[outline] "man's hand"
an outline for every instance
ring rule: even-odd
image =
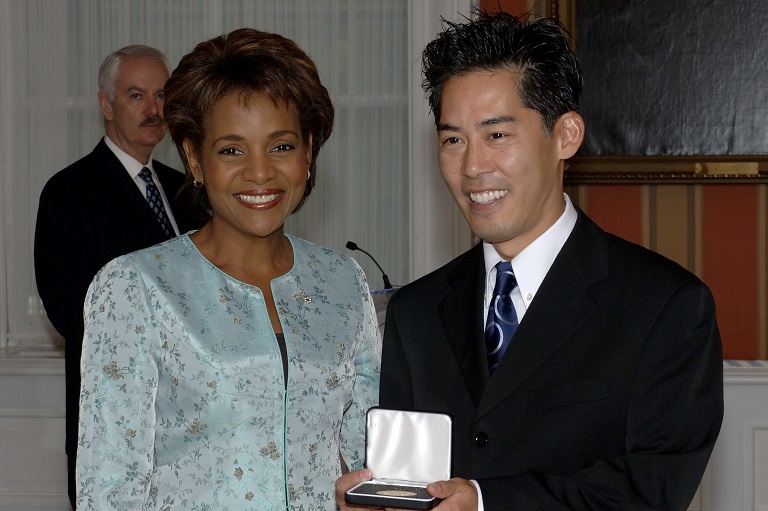
[[[453,479],[430,483],[427,487],[428,494],[443,500],[433,511],[478,511],[478,493],[474,484],[469,480],[458,478],[451,478]]]
[[[372,474],[369,469],[362,469],[356,471],[350,472],[341,476],[336,482],[335,486],[336,490],[336,503],[340,511],[366,510],[377,509],[383,509],[366,506],[355,506],[346,503],[344,498],[345,492],[360,483],[371,480]]]
[[[477,489],[471,481],[459,478],[454,478],[449,480],[433,482],[427,486],[427,491],[431,495],[443,501],[432,511],[478,511],[478,496]],[[348,504],[344,501],[344,496],[347,491],[359,483],[371,480],[372,476],[371,471],[367,469],[363,469],[342,475],[336,482],[336,503],[340,511],[383,509],[367,506],[356,506]]]

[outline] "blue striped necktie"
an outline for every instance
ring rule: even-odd
[[[511,262],[507,261],[501,261],[496,266],[496,281],[486,323],[485,335],[488,365],[491,375],[498,365],[518,326],[518,320],[511,296],[512,292],[517,285],[517,281],[513,272]]]
[[[140,171],[139,175],[146,183],[146,199],[154,214],[168,238],[174,237],[175,233],[167,214],[159,191],[152,177],[151,171],[145,167]]]

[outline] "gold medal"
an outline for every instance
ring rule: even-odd
[[[389,496],[406,497],[412,497],[417,496],[417,492],[402,490],[381,490],[376,492],[379,495]]]

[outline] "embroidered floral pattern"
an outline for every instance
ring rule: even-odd
[[[262,456],[269,457],[273,460],[277,460],[280,456],[277,446],[274,442],[269,442],[267,446],[260,449],[260,453]]]
[[[363,467],[365,412],[378,401],[380,342],[376,318],[365,278],[355,261],[344,255],[289,236],[294,249],[294,269],[271,283],[288,350],[287,394],[280,351],[259,289],[231,278],[205,260],[185,235],[160,245],[116,259],[97,275],[86,301],[86,332],[82,362],[81,428],[78,464],[80,504],[85,509],[285,510],[287,506],[296,511],[335,510],[334,480],[340,475],[340,451],[351,470]]]

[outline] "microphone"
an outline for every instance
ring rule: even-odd
[[[391,284],[388,277],[382,268],[372,255],[363,249],[359,248],[357,244],[349,240],[346,244],[346,248],[353,251],[358,250],[368,255],[380,270],[382,274],[385,289],[392,289],[393,286]]]

